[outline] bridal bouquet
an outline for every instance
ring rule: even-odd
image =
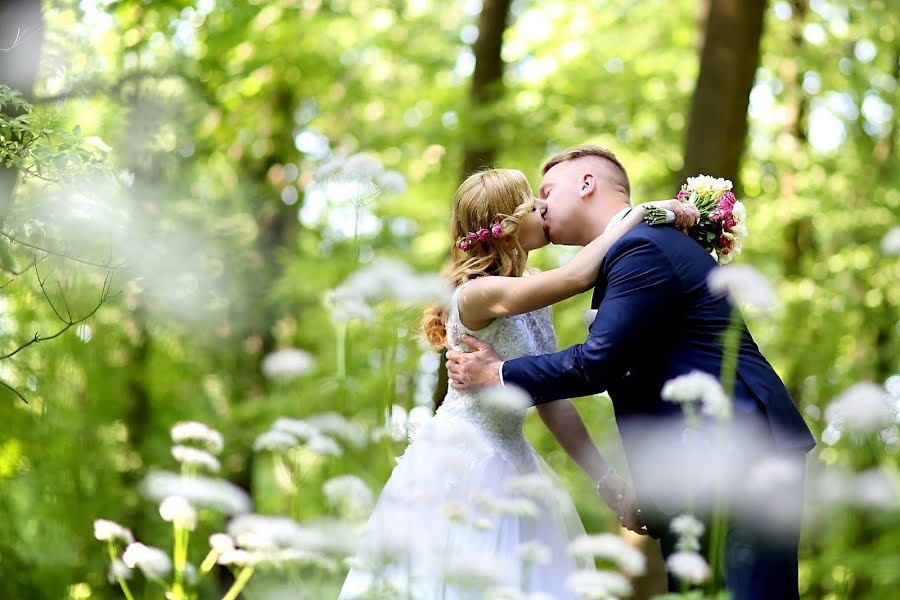
[[[743,240],[747,236],[746,219],[746,208],[732,193],[732,181],[705,175],[689,177],[677,196],[677,200],[695,205],[699,209],[701,217],[699,222],[688,230],[688,235],[697,241],[709,252],[715,254],[718,264],[728,264],[741,253]],[[656,225],[674,222],[675,218],[671,211],[655,207],[647,207],[645,220],[652,225]]]

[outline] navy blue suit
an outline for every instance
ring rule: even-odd
[[[719,377],[723,358],[722,335],[729,323],[732,310],[726,298],[711,294],[706,279],[716,263],[699,244],[672,228],[641,224],[624,235],[608,252],[601,265],[592,302],[598,312],[586,341],[551,355],[527,356],[504,363],[503,380],[526,389],[538,404],[559,399],[584,396],[609,391],[639,502],[645,514],[655,513],[652,503],[641,495],[650,483],[634,459],[645,442],[646,423],[682,420],[682,408],[661,398],[662,386],[670,379],[697,370]],[[759,350],[743,325],[734,394],[735,420],[745,419],[759,424],[761,443],[777,454],[797,457],[802,461],[815,442],[781,380]],[[796,563],[796,536],[792,536],[785,549],[753,547],[763,555],[736,566],[729,557],[725,566],[725,581],[734,598],[797,598]],[[673,551],[674,542],[664,520],[673,517],[673,511],[662,510],[657,522],[647,518],[650,533],[661,538],[665,555]],[[741,557],[749,555],[740,534],[728,535],[728,546],[742,546]],[[796,524],[799,533],[799,509]]]

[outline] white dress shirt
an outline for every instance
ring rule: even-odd
[[[607,233],[611,228],[623,220],[633,208],[631,206],[627,206],[615,214],[606,225],[603,234]],[[501,386],[505,385],[503,375],[503,369],[504,361],[499,364],[499,380]]]

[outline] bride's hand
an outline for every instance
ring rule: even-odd
[[[658,208],[668,210],[674,213],[676,217],[675,227],[680,230],[686,233],[688,229],[699,222],[700,218],[700,212],[695,205],[674,199],[646,202],[644,205],[654,206]]]

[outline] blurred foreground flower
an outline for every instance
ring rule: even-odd
[[[602,534],[590,535],[584,534],[573,540],[569,547],[570,555],[601,559],[613,565],[630,576],[642,575],[646,568],[646,559],[642,552],[628,544],[622,537],[612,534]]]
[[[122,560],[126,566],[132,569],[136,568],[140,569],[145,576],[150,579],[161,579],[167,576],[172,570],[172,561],[166,553],[158,548],[147,546],[139,542],[134,542],[127,547],[123,555]]]
[[[735,265],[724,267],[716,267],[710,272],[707,283],[711,293],[718,295],[726,295],[733,306],[740,307],[745,307],[757,312],[766,314],[774,311],[778,305],[778,300],[774,290],[768,280],[758,271],[750,265]]]
[[[579,597],[588,600],[612,600],[629,597],[632,592],[631,585],[626,577],[616,572],[608,571],[579,570],[569,576],[566,582],[567,587]]]
[[[294,348],[284,348],[271,353],[265,356],[262,361],[262,371],[265,377],[272,379],[288,379],[307,374],[313,370],[315,362],[311,354],[305,351]]]
[[[209,451],[217,455],[222,449],[224,444],[222,434],[203,423],[193,421],[176,423],[171,430],[171,438],[174,443],[179,444],[187,442],[197,442],[208,447]]]
[[[826,416],[831,426],[858,434],[866,434],[878,431],[893,424],[896,420],[895,409],[891,402],[890,397],[882,387],[872,382],[861,382],[847,389],[833,400],[826,409]]]
[[[686,581],[693,584],[699,584],[704,582],[710,577],[711,573],[710,568],[705,559],[699,553],[692,551],[677,551],[669,556],[666,562],[666,565],[670,573],[679,579]]]

